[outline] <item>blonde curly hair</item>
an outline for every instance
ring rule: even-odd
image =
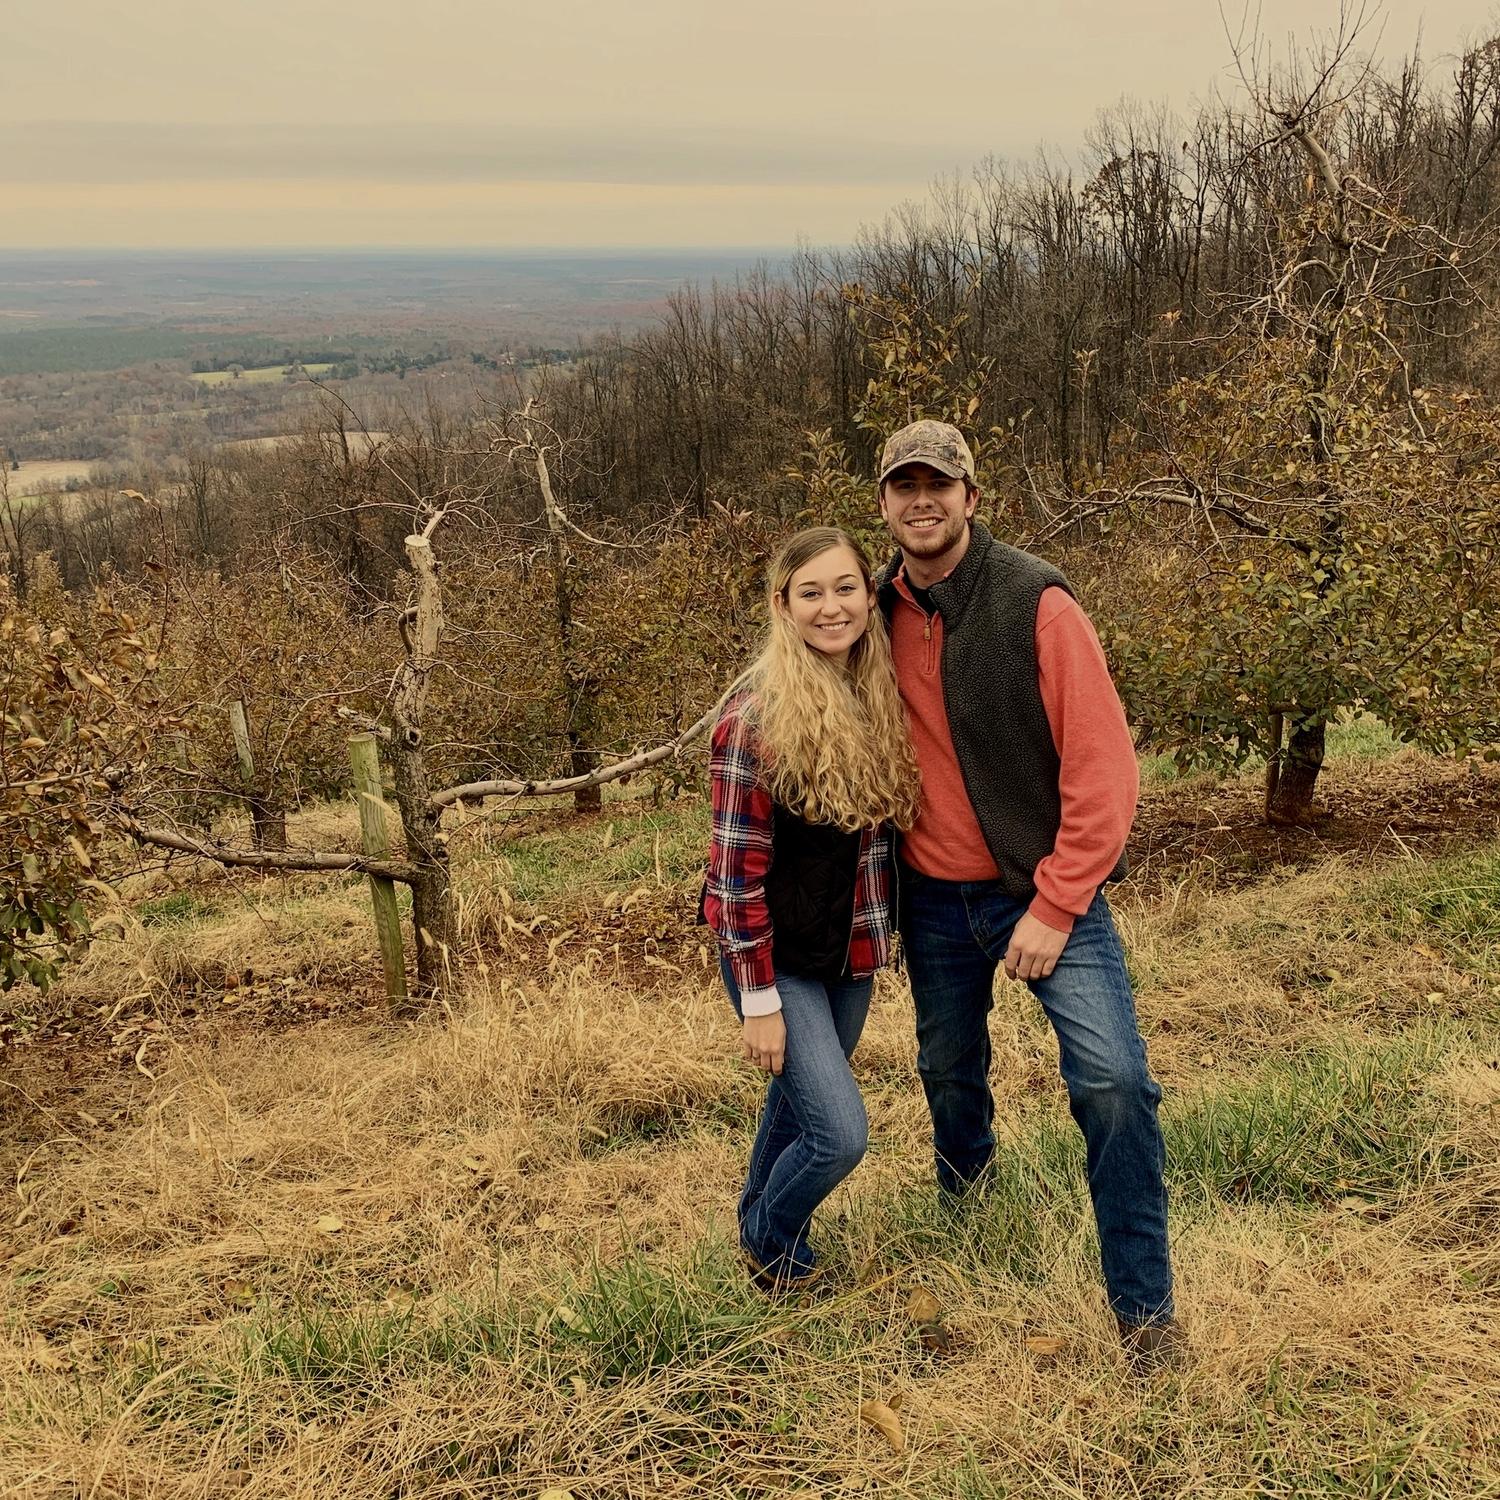
[[[845,530],[833,527],[816,527],[795,534],[777,551],[767,574],[769,629],[759,654],[735,685],[753,691],[755,720],[762,743],[765,784],[773,799],[809,822],[830,824],[849,831],[889,821],[904,830],[916,819],[921,783],[897,686],[883,614],[872,600],[867,628],[842,664],[807,646],[785,607],[793,577],[811,561],[833,547],[846,546],[856,559],[865,587],[873,592],[873,576],[865,552]]]

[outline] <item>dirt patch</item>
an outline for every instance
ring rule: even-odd
[[[1432,856],[1500,835],[1500,765],[1477,761],[1436,761],[1411,752],[1385,759],[1332,761],[1321,774],[1315,819],[1305,827],[1273,828],[1263,824],[1263,789],[1250,779],[1221,784],[1193,780],[1144,790],[1129,846],[1131,887],[1148,897],[1188,875],[1212,888],[1249,885],[1272,868],[1305,868],[1339,854],[1379,857]]]

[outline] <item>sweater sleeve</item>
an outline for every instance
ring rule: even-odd
[[[1036,626],[1036,646],[1041,694],[1060,761],[1061,824],[1052,853],[1039,862],[1034,875],[1037,892],[1029,909],[1039,920],[1060,931],[1071,932],[1075,919],[1086,911],[1124,849],[1136,807],[1140,774],[1132,738],[1094,628],[1079,604],[1063,589],[1047,588],[1039,601]]]
[[[772,859],[773,811],[771,799],[761,783],[759,743],[741,700],[729,702],[713,731],[710,764],[712,819],[704,907],[705,918],[716,935],[740,993],[741,1012],[746,1016],[770,1014],[782,1008],[774,973],[771,918],[763,884]]]

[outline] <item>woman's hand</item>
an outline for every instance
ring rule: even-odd
[[[780,1010],[767,1015],[746,1017],[744,1021],[742,1047],[744,1058],[773,1075],[779,1075],[783,1069],[786,1036],[784,1020]]]

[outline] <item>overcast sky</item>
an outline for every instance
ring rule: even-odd
[[[773,246],[840,243],[941,174],[966,169],[987,153],[1028,157],[1039,144],[1075,150],[1099,109],[1126,95],[1187,111],[1211,90],[1238,92],[1224,20],[1214,0],[590,0],[137,0],[0,0],[0,246]],[[1497,21],[1495,0],[1387,0],[1367,34],[1370,49],[1397,57],[1417,44],[1436,63]],[[1325,37],[1338,20],[1338,0],[1260,0],[1259,35],[1282,56],[1289,37]]]

